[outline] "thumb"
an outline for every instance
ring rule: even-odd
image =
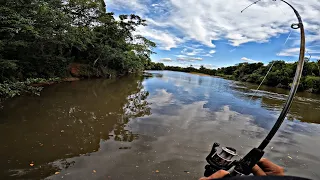
[[[266,176],[266,173],[257,165],[255,165],[252,170],[252,173],[256,176]]]
[[[211,177],[205,177],[199,179],[201,180],[209,180],[222,178],[227,175],[229,174],[229,172],[224,170],[220,170],[218,171],[210,176]]]

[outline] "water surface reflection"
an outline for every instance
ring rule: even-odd
[[[282,105],[286,98],[286,91],[265,87],[255,95],[251,102],[248,102],[256,86],[217,78],[170,71],[152,71],[154,77],[142,79],[132,77],[113,82],[97,80],[83,81],[72,84],[63,84],[48,88],[41,97],[18,98],[11,102],[0,114],[3,120],[1,126],[2,140],[6,146],[1,152],[1,158],[10,157],[1,162],[1,166],[6,176],[25,178],[76,179],[197,179],[202,175],[206,157],[214,141],[237,148],[240,154],[244,154],[259,144],[273,124],[281,110]],[[276,163],[285,167],[288,174],[320,179],[318,168],[320,164],[319,153],[320,144],[319,113],[319,96],[300,93],[296,99],[288,118],[266,151],[266,156]],[[29,167],[29,161],[34,161],[36,167]]]

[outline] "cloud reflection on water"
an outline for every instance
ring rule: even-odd
[[[69,159],[69,161],[76,161],[75,165],[63,173],[70,173],[68,177],[91,177],[91,172],[86,170],[88,166],[97,170],[99,177],[109,176],[117,178],[146,179],[159,179],[163,178],[186,179],[198,178],[202,175],[205,162],[205,157],[209,152],[213,142],[219,142],[223,145],[231,146],[237,149],[240,155],[244,155],[252,148],[258,146],[276,119],[279,109],[265,108],[268,102],[263,99],[267,96],[255,98],[253,104],[248,103],[248,95],[230,86],[230,81],[209,77],[200,77],[190,74],[170,72],[160,72],[164,75],[144,80],[144,89],[150,93],[146,101],[150,104],[151,112],[149,116],[132,119],[126,127],[135,134],[139,134],[139,139],[130,143],[123,142],[132,148],[127,151],[114,151],[123,143],[110,141],[100,142],[101,150],[88,157],[83,156]],[[295,121],[286,121],[266,150],[266,156],[276,163],[286,167],[287,174],[307,177],[317,179],[320,175],[317,169],[320,155],[318,151],[320,139],[319,125]],[[162,174],[158,176],[154,173],[155,169],[159,169]],[[191,175],[184,173],[185,169],[189,171]]]

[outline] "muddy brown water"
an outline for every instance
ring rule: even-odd
[[[254,94],[255,85],[226,80],[219,78],[178,72],[162,71],[150,71],[155,76],[146,78],[135,76],[122,78],[118,80],[87,80],[76,82],[58,84],[45,88],[40,97],[32,96],[18,97],[5,102],[3,107],[0,111],[0,138],[2,146],[0,150],[0,179],[155,179],[197,179],[203,175],[206,156],[209,152],[213,142],[218,142],[223,145],[235,147],[240,155],[244,155],[252,148],[257,146],[266,135],[277,118],[287,97],[287,90],[265,87]],[[305,93],[298,93],[287,119],[276,136],[266,150],[266,157],[286,168],[286,174],[316,179],[320,179],[320,124],[320,95]],[[248,102],[253,94],[252,101]]]

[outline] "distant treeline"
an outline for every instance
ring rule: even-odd
[[[146,26],[146,21],[134,14],[128,15],[120,15],[119,18],[114,18],[113,12],[107,12],[104,0],[25,0],[21,1],[11,0],[2,0],[0,6],[0,97],[13,96],[29,89],[27,86],[32,79],[39,79],[43,81],[47,79],[54,78],[68,77],[73,75],[81,77],[107,77],[120,75],[143,70],[150,62],[150,55],[155,44],[149,40],[142,36],[136,35],[135,31],[138,26]]]
[[[294,78],[297,65],[297,63],[285,63],[285,61],[271,61],[267,66],[262,63],[241,63],[234,66],[225,67],[216,69],[208,69],[202,66],[198,69],[191,66],[186,68],[170,66],[166,66],[162,63],[153,63],[152,68],[154,70],[166,70],[186,72],[194,72],[217,76],[233,80],[234,80],[260,84],[267,73],[273,63],[273,66],[270,72],[264,81],[264,85],[273,86],[271,87],[289,88]],[[306,60],[299,88],[300,91],[306,91],[316,93],[320,93],[320,60],[317,62],[311,62]]]

